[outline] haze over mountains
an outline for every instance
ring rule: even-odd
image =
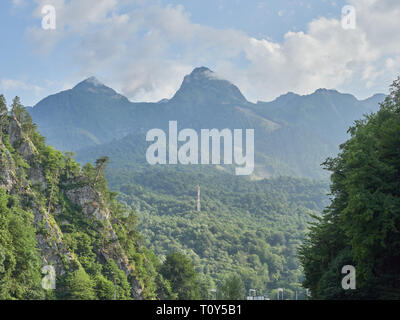
[[[385,97],[382,93],[365,100],[357,100],[354,96],[333,90],[320,89],[312,94],[303,96],[291,93],[279,97],[271,102],[259,102],[255,104],[246,100],[238,87],[223,79],[207,68],[201,66],[185,77],[180,88],[170,100],[165,99],[157,103],[134,103],[92,77],[81,82],[71,89],[50,96],[42,100],[32,108],[28,108],[30,114],[49,144],[59,149],[77,152],[77,159],[83,162],[111,153],[111,165],[116,157],[120,165],[129,165],[133,162],[144,163],[147,143],[145,139],[146,132],[153,128],[160,128],[167,131],[169,121],[178,120],[178,129],[191,128],[196,130],[205,129],[255,129],[255,174],[262,177],[285,176],[320,178],[325,175],[319,165],[328,157],[337,153],[339,144],[346,140],[346,132],[355,120],[362,118],[363,114],[375,112],[379,109],[379,104]]]

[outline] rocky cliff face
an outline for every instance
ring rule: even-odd
[[[112,260],[125,275],[130,285],[130,298],[139,299],[144,299],[144,286],[132,261],[128,256],[120,242],[112,222],[112,211],[110,207],[110,200],[106,197],[107,190],[98,190],[95,184],[91,183],[89,173],[85,176],[77,164],[71,159],[45,145],[43,140],[28,120],[28,128],[12,115],[2,120],[0,138],[0,188],[5,189],[8,194],[17,197],[20,201],[23,209],[33,213],[37,247],[40,254],[43,266],[50,265],[54,267],[57,277],[61,277],[85,265],[86,258],[81,258],[82,254],[74,253],[79,251],[72,235],[85,232],[76,221],[84,221],[91,238],[90,247],[94,256],[92,265],[100,266]],[[63,227],[68,231],[68,227],[74,230],[68,237],[64,237]],[[100,175],[100,170],[92,167],[91,172],[96,175]]]

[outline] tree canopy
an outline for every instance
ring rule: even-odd
[[[400,128],[400,78],[393,83],[390,94],[382,104],[380,110],[375,114],[366,115],[364,119],[356,122],[349,130],[351,138],[341,146],[341,152],[337,157],[328,159],[325,163],[326,168],[332,172],[332,183],[331,188],[332,202],[326,209],[324,215],[314,223],[306,241],[300,250],[300,257],[305,273],[304,286],[310,288],[314,299],[349,299],[353,298],[378,299],[400,299]],[[356,269],[356,290],[342,290],[341,285],[341,268],[347,264],[354,265]]]

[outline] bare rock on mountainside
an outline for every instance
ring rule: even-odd
[[[97,190],[88,177],[83,175],[78,166],[72,159],[67,158],[53,148],[46,146],[40,136],[34,130],[30,132],[13,116],[9,116],[7,120],[8,125],[0,135],[0,188],[4,189],[11,196],[19,200],[22,209],[33,214],[33,223],[36,230],[36,245],[42,261],[42,266],[52,265],[58,278],[82,267],[89,272],[85,259],[80,257],[79,243],[70,236],[65,236],[62,228],[67,227],[77,230],[81,227],[76,222],[82,220],[89,225],[90,232],[89,236],[94,238],[92,252],[95,256],[95,261],[103,264],[111,261],[126,275],[131,287],[130,297],[134,299],[144,299],[144,282],[137,278],[138,274],[134,264],[125,251],[111,222],[112,211],[110,207],[110,200],[101,191]]]

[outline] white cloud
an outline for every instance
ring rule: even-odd
[[[196,66],[213,64],[218,72],[238,85],[247,97],[256,100],[268,100],[288,91],[309,93],[320,87],[337,88],[364,95],[374,90],[384,90],[398,72],[400,57],[400,18],[400,2],[396,0],[348,0],[357,10],[357,30],[343,30],[338,20],[321,17],[310,22],[306,30],[299,32],[288,32],[281,43],[252,38],[238,30],[216,29],[191,22],[189,15],[182,6],[161,6],[158,1],[124,1],[140,4],[129,12],[120,13],[121,3],[115,0],[55,1],[36,0],[38,7],[34,14],[40,18],[40,6],[53,2],[57,10],[57,30],[51,34],[38,28],[32,28],[28,31],[31,39],[44,51],[49,51],[53,46],[71,36],[80,39],[73,54],[80,67],[80,75],[100,75],[105,81],[129,97],[138,100],[159,100],[172,95],[180,85],[184,75]],[[243,53],[248,61],[246,66],[238,65],[234,59]]]
[[[241,88],[253,98],[268,100],[288,91],[293,91],[303,94],[310,93],[321,87],[338,88],[364,96],[375,91],[386,90],[388,85],[400,72],[398,62],[400,58],[400,35],[396,30],[400,30],[400,2],[392,0],[351,0],[350,3],[355,6],[357,14],[357,30],[345,30],[341,28],[340,21],[333,19],[320,18],[310,22],[306,32],[287,32],[283,43],[275,43],[265,40],[250,39],[249,45],[245,47],[246,56],[250,63],[249,67],[244,70],[240,70],[230,65],[224,73],[234,78]]]
[[[7,91],[10,90],[28,91],[32,91],[37,95],[41,93],[43,89],[42,87],[35,85],[25,83],[24,81],[12,79],[1,79],[0,84],[2,89]]]

